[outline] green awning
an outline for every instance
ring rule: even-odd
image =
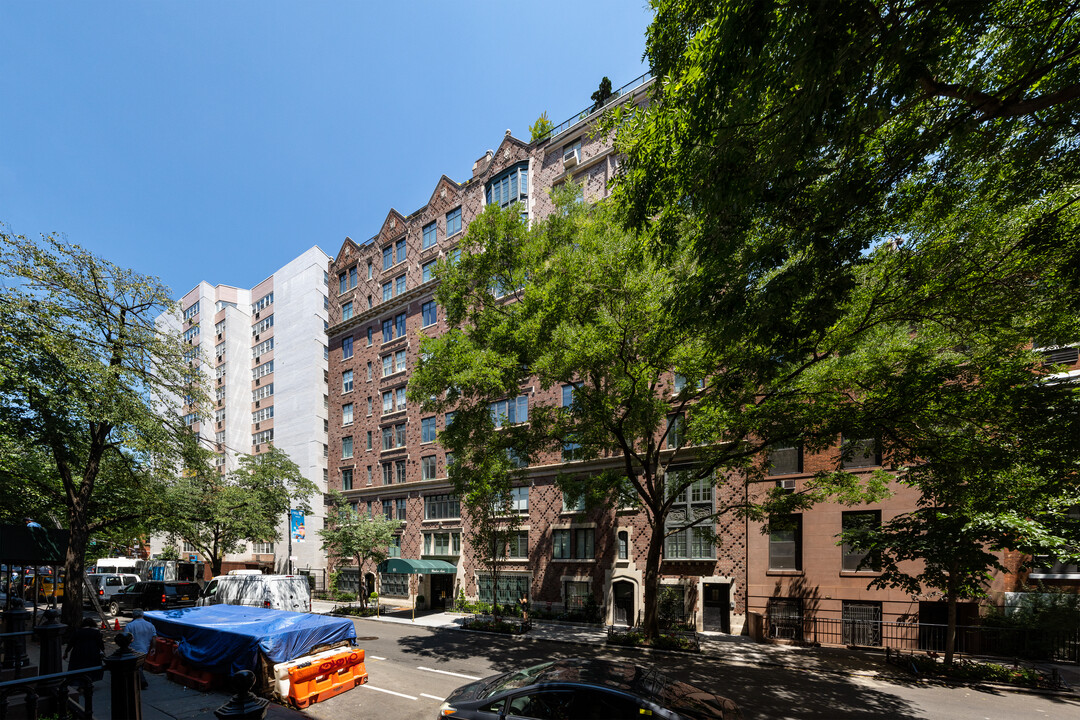
[[[456,565],[440,560],[426,560],[399,558],[389,558],[378,565],[377,570],[381,573],[414,574],[456,574],[457,570]]]

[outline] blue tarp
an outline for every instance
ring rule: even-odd
[[[177,640],[179,653],[190,664],[213,672],[233,674],[242,670],[256,670],[259,650],[263,652],[271,663],[285,662],[306,655],[314,646],[355,638],[355,626],[351,620],[324,616],[243,606],[214,605],[163,611],[147,611],[144,616],[156,627],[159,636]]]

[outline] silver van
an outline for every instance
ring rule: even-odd
[[[298,575],[282,575],[248,574],[219,575],[207,583],[197,604],[203,606],[222,604],[239,605],[297,612],[311,612],[311,595],[307,577]]]
[[[112,597],[126,587],[138,583],[141,579],[137,574],[121,573],[92,573],[85,575],[97,595],[99,604],[112,615],[118,615],[119,607]]]

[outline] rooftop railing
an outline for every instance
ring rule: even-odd
[[[650,70],[614,91],[610,97],[605,100],[602,106],[598,107],[594,104],[587,107],[558,125],[537,140],[549,140],[563,133],[579,122],[587,119],[592,116],[602,112],[617,102],[624,96],[631,93],[652,80],[653,76]]]

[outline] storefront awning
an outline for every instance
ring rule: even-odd
[[[414,574],[456,574],[457,570],[456,566],[448,562],[440,560],[426,560],[399,558],[389,558],[378,565],[377,570],[381,573]]]

